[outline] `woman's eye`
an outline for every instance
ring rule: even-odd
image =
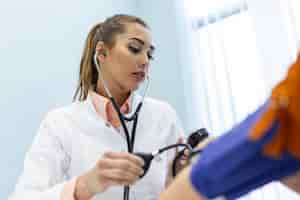
[[[131,46],[129,46],[129,50],[133,53],[136,54],[140,52],[141,50],[138,48]]]
[[[139,53],[143,50],[141,49],[136,47],[130,46],[128,46],[129,49],[132,53],[137,54]],[[147,56],[149,60],[153,60],[154,58],[151,52],[149,52],[148,51]]]
[[[149,60],[154,60],[154,58],[152,54],[148,53],[147,55]]]

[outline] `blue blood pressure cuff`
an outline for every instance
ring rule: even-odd
[[[262,148],[273,138],[280,124],[276,121],[269,127],[266,134],[260,139],[256,141],[250,140],[248,135],[253,125],[260,117],[265,110],[267,105],[265,104],[232,129],[226,134],[208,145],[201,154],[197,161],[193,164],[190,176],[190,180],[195,190],[207,198],[215,198],[221,196],[225,197],[228,200],[237,198],[253,190],[258,187],[275,180],[285,177],[294,173],[300,169],[300,161],[286,152],[277,158],[272,158],[262,153]]]

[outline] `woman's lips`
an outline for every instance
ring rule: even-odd
[[[145,72],[136,72],[132,73],[133,78],[137,81],[139,82],[144,80],[145,78]]]

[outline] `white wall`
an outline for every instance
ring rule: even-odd
[[[136,2],[132,0],[100,0],[94,1],[66,0],[62,1],[58,0],[46,1],[31,0],[23,1],[12,0],[1,2],[0,11],[0,21],[1,27],[0,36],[0,89],[1,93],[0,104],[1,137],[0,144],[0,154],[1,159],[0,172],[0,199],[7,199],[8,194],[11,192],[16,181],[17,176],[21,173],[24,155],[29,146],[42,118],[47,111],[55,107],[67,104],[71,101],[74,92],[84,40],[89,28],[95,23],[113,14],[120,13],[124,13],[135,14],[135,10]]]

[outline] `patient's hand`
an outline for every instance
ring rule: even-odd
[[[193,189],[193,187],[190,182],[189,178],[190,170],[190,166],[182,170],[182,172],[176,176],[175,180],[171,183],[167,189],[161,193],[159,200],[204,200],[204,198]]]
[[[288,187],[296,192],[300,194],[300,171],[297,172],[297,173],[293,175],[282,180],[281,182]]]

